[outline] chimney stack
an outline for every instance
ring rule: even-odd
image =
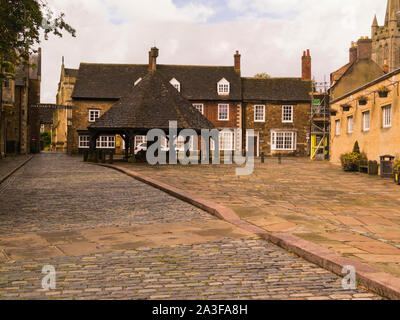
[[[234,68],[235,72],[237,72],[240,76],[241,70],[241,54],[240,56],[239,51],[236,51],[236,54],[234,56]]]
[[[367,37],[365,38],[363,37],[358,40],[357,45],[358,48],[357,49],[358,53],[357,58],[360,59],[370,59],[372,54],[372,40]]]
[[[356,61],[358,56],[358,50],[356,45],[353,41],[351,44],[351,46],[349,50],[349,62],[352,63]]]
[[[302,63],[302,80],[311,80],[311,58],[310,51],[311,50],[307,49],[308,50],[303,52]]]
[[[159,53],[159,49],[155,47],[152,47],[149,53],[149,66],[148,70],[151,71],[156,71],[157,59]]]

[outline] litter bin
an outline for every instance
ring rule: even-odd
[[[380,157],[380,173],[382,178],[393,178],[393,174],[392,163],[395,158],[394,156],[386,155]]]

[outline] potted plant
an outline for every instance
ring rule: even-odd
[[[387,87],[383,86],[382,86],[378,88],[378,93],[380,98],[386,98],[388,96],[389,90]]]
[[[360,106],[363,106],[367,104],[368,98],[367,96],[359,96],[358,98],[358,102]]]
[[[345,104],[341,105],[342,110],[345,111],[345,112],[350,110],[351,106],[350,104]]]
[[[354,145],[353,151],[351,153],[343,154],[341,158],[342,167],[344,171],[359,171],[359,166],[361,161],[363,161],[367,160],[367,159],[366,155],[360,152],[358,141],[356,141]]]

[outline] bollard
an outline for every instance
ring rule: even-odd
[[[88,161],[88,154],[89,156],[88,151],[84,151],[83,156],[83,161],[86,162]]]
[[[281,164],[282,162],[282,157],[280,153],[278,153],[278,164]]]
[[[265,163],[265,156],[264,152],[261,152],[261,163]]]
[[[98,163],[99,158],[99,154],[98,150],[95,150],[94,153],[94,161],[93,159],[94,163]]]
[[[109,164],[113,164],[113,154],[111,151],[109,159]]]
[[[101,161],[103,164],[106,163],[106,152],[103,150],[100,151],[101,157]]]

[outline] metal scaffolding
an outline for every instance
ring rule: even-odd
[[[329,82],[315,82],[314,80],[311,94],[311,108],[310,149],[310,156],[311,160],[329,160],[330,123],[329,93]]]

